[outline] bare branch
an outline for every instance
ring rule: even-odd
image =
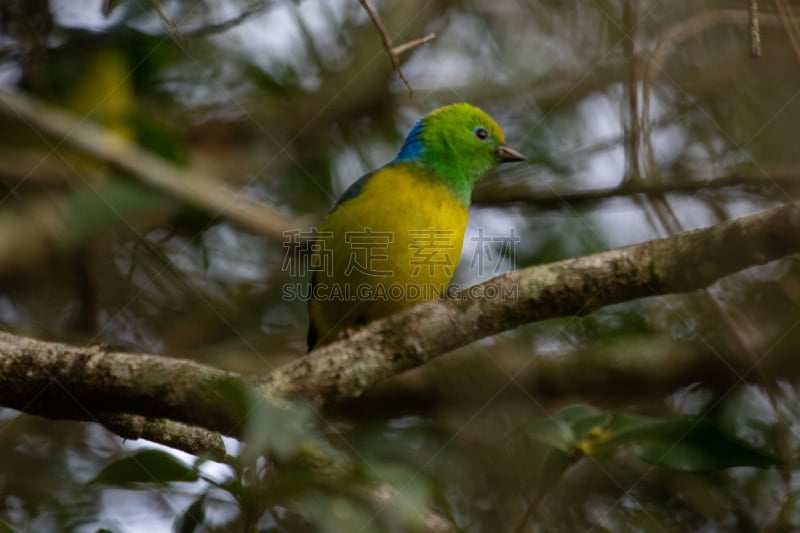
[[[176,24],[171,19],[164,9],[160,0],[150,0],[151,5],[158,15],[161,20],[164,24],[173,40],[179,40],[180,36],[180,32]]]
[[[423,37],[415,39],[394,47],[391,50],[391,54],[398,57],[404,53],[412,49],[425,44],[435,39],[437,34],[431,32]]]
[[[749,12],[750,18],[750,57],[754,59],[760,58],[762,54],[758,6],[757,0],[750,0]]]
[[[237,15],[223,21],[191,28],[179,29],[179,33],[184,37],[196,37],[208,35],[221,32],[241,24],[253,16],[265,11],[271,4],[265,1],[255,3],[255,4],[244,9]]]
[[[389,56],[395,70],[409,93],[409,97],[413,97],[413,91],[409,83],[401,69],[399,61],[399,55],[415,47],[426,43],[434,39],[436,36],[433,32],[425,36],[394,47],[392,47],[389,32],[380,16],[372,7],[367,0],[359,0],[364,9],[366,10],[377,29],[380,35],[383,45]]]
[[[749,10],[739,9],[718,9],[706,11],[675,24],[671,26],[662,33],[655,48],[651,54],[644,74],[643,110],[642,115],[644,122],[644,131],[647,135],[651,129],[649,122],[650,112],[650,92],[659,72],[663,72],[666,67],[666,60],[678,45],[691,37],[701,33],[715,26],[725,24],[750,24],[752,29],[752,3]],[[783,24],[786,28],[793,48],[800,59],[800,43],[796,42],[798,40],[797,29],[798,25],[789,8],[787,13],[782,7],[781,0],[774,0],[781,16],[764,13],[758,16],[758,24],[775,25]]]
[[[792,47],[798,60],[800,60],[800,27],[795,19],[793,15],[792,8],[786,0],[775,0],[774,2],[782,22],[785,28]]]
[[[196,455],[203,453],[208,454],[211,459],[222,462],[229,460],[224,443],[219,433],[162,418],[150,419],[140,415],[121,414],[113,413],[108,414],[100,413],[96,420],[121,438],[136,440],[143,439],[158,443]]]
[[[751,187],[758,190],[772,189],[776,187],[787,193],[800,191],[800,174],[775,172],[766,177],[754,175],[737,174],[709,180],[691,179],[678,181],[651,183],[647,182],[630,182],[618,187],[582,190],[537,190],[525,184],[495,185],[481,185],[473,193],[472,203],[479,206],[498,206],[516,204],[529,204],[538,208],[558,208],[567,205],[574,206],[593,203],[619,197],[640,195],[687,194],[697,194],[735,187]]]

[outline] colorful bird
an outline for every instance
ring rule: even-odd
[[[420,302],[442,297],[454,274],[461,253],[473,186],[499,163],[525,160],[524,156],[506,145],[503,131],[491,117],[477,107],[463,102],[438,108],[419,120],[409,133],[400,151],[393,161],[357,180],[342,195],[320,228],[316,243],[316,264],[309,303],[310,322],[307,339],[309,351],[315,347],[333,341],[345,330],[391,314]]]

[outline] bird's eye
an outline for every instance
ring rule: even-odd
[[[474,129],[474,134],[478,140],[482,141],[482,142],[486,141],[489,137],[489,133],[488,132],[484,127],[480,126]]]

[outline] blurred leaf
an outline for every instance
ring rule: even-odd
[[[368,505],[346,497],[316,492],[303,498],[296,503],[296,508],[300,511],[315,524],[321,533],[338,533],[346,531],[357,531],[361,533],[380,533],[384,531],[376,517],[374,512]]]
[[[140,113],[131,118],[131,122],[136,131],[138,140],[140,146],[164,158],[177,163],[186,163],[187,159],[186,148],[183,141],[180,136],[176,135],[173,129],[159,119],[148,114]]]
[[[424,519],[433,503],[433,495],[429,480],[415,469],[401,465],[384,463],[372,463],[361,468],[362,479],[352,479],[347,482],[340,481],[324,483],[326,490],[309,492],[292,502],[292,508],[300,510],[322,531],[418,531],[423,529]]]
[[[741,466],[750,466],[764,468],[780,465],[783,461],[756,449],[744,441],[724,432],[712,422],[705,418],[695,417],[684,417],[663,421],[626,415],[615,418],[610,429],[616,434],[604,444],[611,446],[633,444],[633,451],[640,458],[648,463],[675,470],[690,472],[701,472]],[[616,431],[617,422],[621,428]]]
[[[567,454],[573,453],[576,449],[579,441],[588,437],[593,427],[604,425],[608,422],[610,416],[590,406],[584,405],[574,405],[563,409],[551,417],[537,421],[528,428],[528,435],[530,439],[546,444]]]
[[[187,509],[183,515],[179,516],[173,529],[179,533],[193,533],[198,527],[202,525],[205,519],[205,500],[208,494],[207,490],[201,494]]]
[[[580,450],[586,455],[599,456],[609,456],[622,446],[631,446],[635,454],[644,461],[669,469],[690,472],[702,472],[740,466],[750,466],[764,468],[781,464],[781,460],[753,447],[746,442],[725,432],[704,417],[680,417],[664,420],[621,413],[612,415],[602,413],[590,407],[579,405],[566,408],[547,420],[539,421],[528,429],[529,437],[567,454]]]
[[[215,386],[216,390],[229,405],[236,415],[246,419],[246,427],[243,440],[246,444],[242,458],[247,464],[255,461],[259,456],[268,455],[280,461],[287,461],[301,454],[309,453],[317,459],[337,462],[344,456],[330,445],[318,429],[316,415],[310,406],[300,403],[283,406],[268,402],[254,391],[231,382],[218,382]]]
[[[432,504],[433,496],[430,485],[425,477],[416,470],[401,465],[387,464],[369,464],[369,474],[378,485],[374,491],[378,496],[377,501],[379,505],[375,512],[380,514],[384,526],[383,530],[402,531],[416,530],[423,525],[423,517]]]
[[[145,484],[150,484],[154,483],[162,485],[173,482],[193,482],[199,479],[197,470],[177,459],[170,453],[159,450],[142,450],[132,455],[125,457],[106,466],[91,482],[123,486],[140,483]]]
[[[67,215],[65,223],[68,229],[70,242],[78,244],[101,232],[116,227],[124,227],[129,225],[128,218],[139,214],[173,208],[177,205],[174,200],[155,190],[130,180],[114,180],[103,184],[82,186],[75,189],[67,205]]]

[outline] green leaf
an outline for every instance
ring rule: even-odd
[[[749,466],[763,468],[780,465],[782,461],[751,446],[747,443],[724,432],[708,420],[696,420],[692,418],[664,422],[650,429],[652,436],[645,438],[633,448],[638,457],[647,462],[669,469],[690,472],[701,472],[741,466]]]
[[[243,459],[248,463],[263,455],[268,454],[280,461],[287,461],[307,452],[317,461],[321,460],[327,463],[335,463],[342,459],[343,455],[329,444],[319,430],[316,415],[310,406],[299,403],[283,406],[267,401],[254,390],[232,382],[218,382],[214,386],[221,398],[228,404],[235,414],[246,421],[244,436],[245,448]]]
[[[205,522],[205,502],[208,492],[206,491],[190,505],[184,513],[177,521],[173,530],[182,533],[192,533]]]
[[[199,479],[197,470],[177,459],[169,453],[158,450],[142,450],[132,455],[125,457],[106,466],[91,482],[104,484],[125,486],[133,484],[155,484],[165,485],[172,482],[193,482]]]
[[[138,214],[155,212],[174,209],[177,204],[174,200],[151,188],[137,183],[131,180],[116,179],[100,185],[76,187],[67,204],[67,213],[65,224],[69,231],[69,242],[74,245],[79,244],[99,233],[118,227],[127,227],[129,218]]]
[[[570,455],[580,448],[586,455],[599,457],[612,455],[621,447],[630,447],[637,456],[646,462],[668,469],[689,472],[703,472],[741,466],[749,466],[765,468],[781,464],[781,460],[755,448],[746,442],[724,431],[711,421],[703,417],[692,417],[682,416],[665,420],[622,413],[612,415],[603,413],[587,406],[579,405],[566,408],[547,420],[540,421],[529,429],[529,438]]]
[[[375,498],[371,501],[375,511],[375,518],[380,519],[383,524],[382,530],[397,531],[420,531],[424,529],[423,516],[421,510],[430,508],[433,500],[432,491],[430,485],[424,476],[419,475],[418,470],[394,464],[373,462],[368,467],[367,473],[371,479],[371,484],[374,488],[370,491]]]
[[[375,513],[366,503],[350,498],[329,493],[315,492],[295,501],[293,507],[315,525],[321,533],[338,533],[346,531],[357,531],[361,533],[378,533],[384,530],[381,526]]]
[[[590,435],[593,428],[605,425],[611,417],[590,406],[582,405],[574,405],[563,409],[551,417],[537,421],[528,428],[528,435],[531,440],[544,444],[568,454],[574,453],[580,440],[586,439]]]

